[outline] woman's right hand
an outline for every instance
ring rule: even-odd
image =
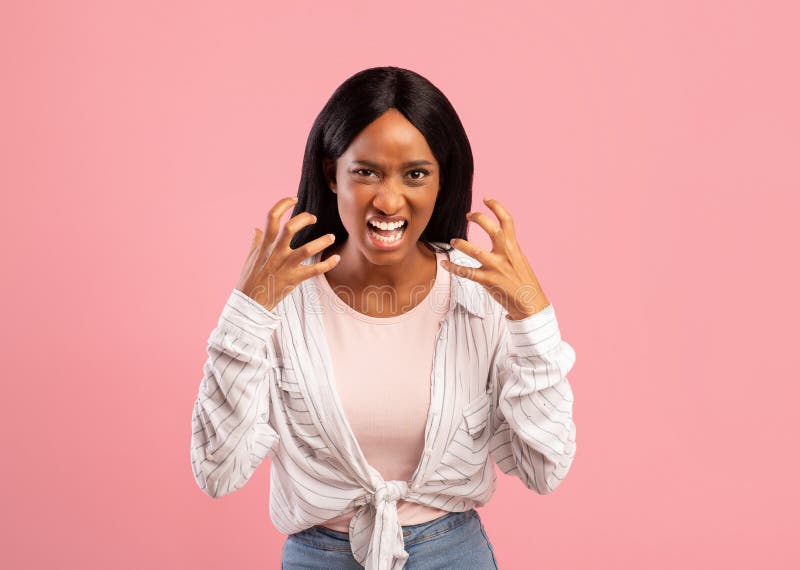
[[[250,251],[236,287],[268,310],[272,309],[299,284],[306,279],[326,272],[334,267],[340,259],[340,255],[332,255],[323,261],[309,265],[302,265],[302,261],[323,250],[334,242],[334,234],[327,234],[309,242],[296,249],[290,249],[290,243],[293,235],[303,227],[317,221],[317,217],[308,212],[302,212],[292,217],[281,227],[280,220],[285,211],[296,203],[297,197],[288,197],[280,199],[269,211],[264,232],[256,228]]]

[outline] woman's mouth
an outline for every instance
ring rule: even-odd
[[[386,250],[398,247],[403,241],[408,225],[408,221],[403,221],[401,226],[394,224],[380,224],[376,225],[371,222],[367,222],[367,232],[373,244],[380,249]],[[383,228],[377,226],[382,225]]]

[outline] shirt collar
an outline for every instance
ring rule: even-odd
[[[454,284],[451,290],[454,298],[453,302],[460,305],[465,309],[472,314],[482,318],[486,317],[486,311],[484,303],[485,298],[483,286],[476,282],[466,278],[451,273],[450,276]],[[471,267],[479,267],[480,263],[477,260],[444,242],[430,242],[447,250],[447,254],[450,261],[459,265]]]

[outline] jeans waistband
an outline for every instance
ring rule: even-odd
[[[402,525],[403,542],[408,545],[437,536],[453,529],[473,518],[479,518],[477,511],[473,508],[462,512],[452,512],[427,522],[409,525]],[[349,534],[317,525],[290,536],[301,539],[308,539],[312,542],[328,539],[345,543],[349,543]]]

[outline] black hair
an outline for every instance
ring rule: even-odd
[[[342,155],[360,132],[390,108],[395,108],[422,133],[440,167],[439,188],[431,219],[419,239],[432,251],[442,250],[428,242],[445,242],[447,250],[452,249],[448,241],[455,237],[466,239],[467,221],[465,217],[471,207],[474,164],[471,148],[464,128],[454,108],[442,92],[427,79],[415,72],[394,66],[367,68],[351,76],[335,90],[313,123],[305,149],[297,202],[291,216],[307,211],[317,216],[317,222],[303,227],[293,236],[290,246],[294,249],[328,233],[336,235],[335,243],[343,242],[348,234],[339,216],[336,195],[329,187],[323,169],[323,157],[335,159]]]

